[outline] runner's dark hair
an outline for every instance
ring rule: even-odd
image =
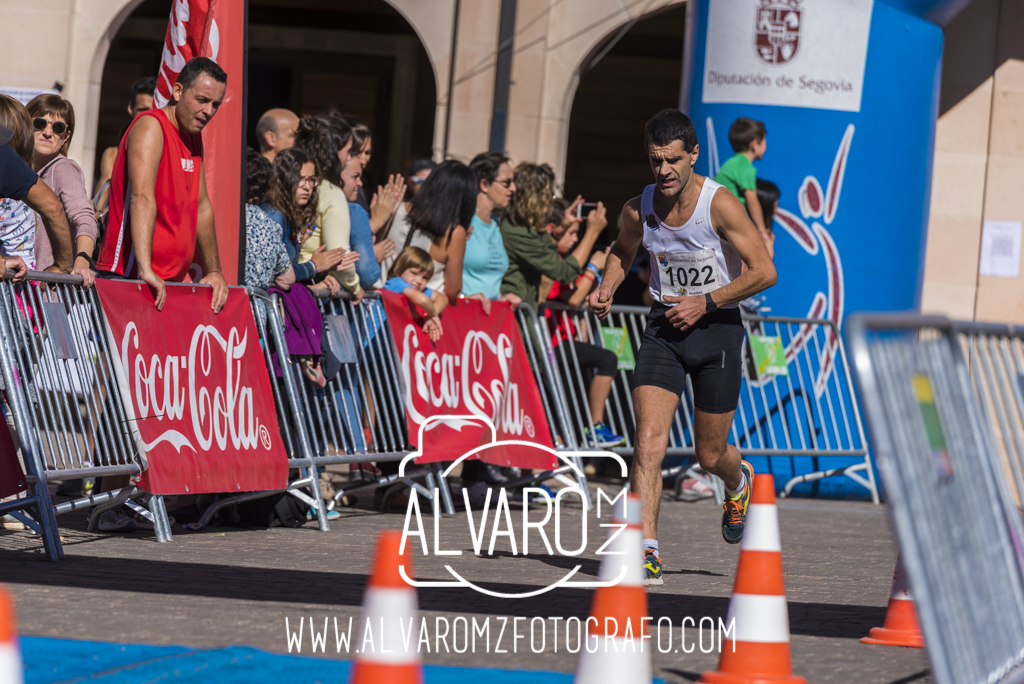
[[[684,149],[689,153],[693,152],[698,143],[696,132],[693,122],[688,116],[677,109],[663,109],[649,120],[645,127],[645,144],[648,149],[653,145],[658,146],[666,146],[677,140],[682,141]]]

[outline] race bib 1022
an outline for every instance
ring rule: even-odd
[[[701,251],[673,253],[662,252],[657,254],[657,258],[662,296],[702,296],[720,288],[721,282],[716,252],[710,248]]]

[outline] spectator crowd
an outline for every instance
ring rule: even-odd
[[[404,295],[422,311],[424,331],[435,341],[443,335],[443,311],[476,300],[488,316],[497,301],[516,307],[552,301],[578,308],[601,282],[611,227],[604,204],[561,198],[554,171],[546,164],[514,162],[501,152],[482,152],[469,161],[414,159],[405,170],[373,184],[365,175],[374,151],[374,133],[362,119],[332,110],[301,117],[286,109],[271,109],[255,125],[259,149],[247,150],[244,285],[280,293],[289,312],[316,311],[315,298],[346,294],[358,305],[369,291],[384,289]],[[227,284],[221,275],[213,210],[206,191],[202,133],[224,99],[228,75],[209,59],[195,58],[182,68],[168,106],[154,109],[155,78],[140,79],[130,90],[127,110],[130,117],[116,146],[102,152],[96,185],[89,193],[81,167],[66,155],[76,127],[73,104],[57,94],[40,95],[26,105],[0,94],[0,274],[9,270],[18,282],[31,270],[76,274],[87,288],[98,278],[136,278],[150,285],[158,310],[164,303],[166,283],[193,278],[213,287],[212,306],[217,312],[227,298]],[[741,198],[771,252],[774,239],[770,224],[779,188],[757,178],[752,162],[763,157],[767,145],[764,124],[741,118],[729,133],[736,155],[725,164],[716,179]],[[615,353],[584,339],[565,317],[548,315],[551,346],[571,345],[580,365],[593,371],[587,394],[593,429],[585,432],[595,447],[613,447],[625,441],[604,423],[604,409],[617,369]],[[641,253],[616,302],[648,305],[649,259]],[[327,382],[317,354],[303,354],[297,358],[308,382],[321,386]],[[101,531],[132,531],[136,523],[122,511],[111,511],[100,520]],[[497,467],[473,463],[463,477],[494,483],[504,478]],[[108,491],[127,484],[127,478],[107,477],[101,488]],[[198,251],[206,270],[189,272]],[[88,489],[90,482],[76,481],[71,489]]]

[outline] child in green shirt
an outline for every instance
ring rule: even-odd
[[[732,123],[729,132],[729,139],[735,153],[720,169],[714,180],[729,189],[745,206],[753,222],[767,243],[768,228],[765,224],[764,216],[757,195],[757,174],[752,162],[763,158],[767,148],[766,131],[763,122],[744,117],[740,117]]]

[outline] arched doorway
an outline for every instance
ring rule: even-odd
[[[374,154],[367,176],[376,180],[403,169],[410,158],[431,155],[436,105],[436,86],[430,61],[412,26],[385,0],[249,0],[248,143],[255,146],[255,124],[261,114],[272,107],[287,107],[301,115],[318,113],[330,107],[363,118],[374,132]],[[157,73],[172,0],[144,0],[123,24],[111,42],[102,77],[96,150],[116,145],[128,119],[126,111],[129,90],[135,79]]]
[[[581,194],[589,201],[602,201],[609,207],[610,229],[614,232],[616,219],[625,201],[641,192],[644,186],[651,182],[651,172],[643,151],[643,129],[647,120],[660,109],[678,106],[681,81],[686,11],[684,4],[644,17],[622,34],[614,33],[595,48],[584,62],[583,73],[574,98],[569,121],[566,170],[564,186],[567,198]]]

